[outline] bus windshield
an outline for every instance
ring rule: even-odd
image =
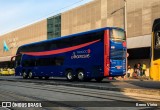
[[[121,30],[115,29],[114,28],[111,32],[111,39],[114,40],[125,40],[126,39],[125,36],[125,32]]]

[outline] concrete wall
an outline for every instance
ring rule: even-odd
[[[4,35],[0,36],[0,57],[4,57],[11,56],[15,55],[17,48],[22,45],[25,44],[29,43],[43,40],[47,39],[47,22],[46,20],[42,20],[42,21],[36,23],[25,27],[12,32],[8,33]],[[9,48],[9,51],[5,52],[4,52],[3,48],[3,44],[4,40]]]
[[[133,37],[146,35],[151,34],[151,31],[153,22],[156,18],[160,18],[160,0],[127,0],[127,10],[128,16],[127,14],[128,22],[128,37]]]
[[[71,10],[63,13],[61,15],[62,22],[61,27],[61,35],[67,35],[75,33],[77,33],[90,30],[92,29],[99,28],[106,26],[107,22],[106,23],[107,13],[107,0],[102,0],[105,5],[105,6],[102,7],[102,3],[101,0],[95,0],[95,1],[88,3],[84,5]]]
[[[62,13],[62,22],[61,27],[62,25],[62,30],[61,35],[66,35],[85,31],[89,30],[103,27],[107,26],[111,26],[124,27],[124,0],[96,0],[94,1],[66,12]],[[160,0],[127,0],[127,6],[128,32],[128,38],[133,37],[147,35],[151,34],[152,22],[153,24],[154,19],[159,18],[160,16]]]

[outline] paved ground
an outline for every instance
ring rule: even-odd
[[[160,82],[145,80],[133,79],[125,80],[121,79],[117,80],[111,80],[105,79],[101,82],[99,83],[93,80],[94,81],[88,82],[80,82],[76,81],[72,82],[68,82],[66,79],[62,78],[51,78],[48,80],[30,79],[22,79],[21,77],[9,76],[0,76],[0,80],[3,80],[17,82],[17,81],[22,82],[28,82],[33,83],[31,82],[44,84],[57,85],[61,85],[73,87],[80,87],[85,88],[98,89],[105,90],[116,91],[133,92],[143,94],[149,94],[153,95],[160,96]]]
[[[114,87],[125,88],[138,88],[136,89],[140,88],[155,89],[160,89],[160,81],[143,80],[137,79],[122,79],[112,80],[108,80],[107,78],[105,79],[101,82],[100,83],[93,80],[89,82],[78,82],[80,81],[69,82],[64,78],[51,78],[48,80],[41,80],[36,78],[34,79],[22,79],[22,77],[16,76],[0,76],[0,80],[9,80],[24,81],[42,81],[51,82],[49,83],[53,82],[64,83],[79,84],[85,84],[94,85],[103,86],[107,86],[111,87],[113,83]]]
[[[125,92],[121,92],[102,90],[78,87],[79,86],[73,87],[69,87],[69,85],[66,86],[62,84],[65,83],[72,85],[71,84],[63,79],[57,80],[59,79],[43,80],[24,80],[20,78],[10,77],[0,77],[0,101],[45,101],[41,104],[44,105],[43,108],[16,108],[12,107],[7,109],[18,110],[29,110],[27,109],[34,110],[107,110],[129,110],[127,109],[139,110],[152,109],[156,110],[160,109],[160,108],[148,107],[136,107],[136,104],[140,105],[140,104],[144,105],[145,104],[152,103],[160,105],[160,96],[152,95],[141,94]],[[77,84],[86,85],[93,85],[97,86],[106,85],[106,87],[115,87],[113,86],[125,87],[125,85],[128,86],[127,83],[130,85],[131,84],[127,82],[117,81],[105,81],[101,83],[97,83],[93,81],[94,82],[72,82],[72,84],[79,85]],[[6,109],[4,108],[0,108],[0,109],[4,110]],[[138,87],[133,85],[132,87]]]

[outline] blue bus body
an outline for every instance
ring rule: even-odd
[[[111,28],[105,27],[107,28],[103,28],[90,31],[71,35],[44,41],[24,45],[20,47],[17,51],[15,62],[16,62],[15,73],[16,76],[22,76],[26,78],[29,76],[33,78],[34,77],[47,77],[45,78],[54,77],[66,77],[67,73],[67,79],[72,78],[69,80],[77,79],[77,77],[81,79],[102,79],[105,77],[124,76],[126,71],[126,42],[125,34],[121,36],[125,38],[125,39],[116,39],[110,37],[114,34],[112,30],[117,30],[114,32],[121,32],[116,34],[118,37],[118,34],[125,33],[122,29],[118,28]],[[99,37],[92,37],[97,35]]]

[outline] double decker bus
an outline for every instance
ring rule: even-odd
[[[66,77],[68,81],[79,80],[81,81],[95,79],[96,81],[100,81],[107,77],[124,76],[126,72],[126,38],[124,29],[113,27],[106,27],[104,28],[98,29],[80,33],[66,36],[43,41],[29,44],[23,45],[19,47],[16,54],[12,59],[15,57],[15,76],[21,76],[25,79],[28,78],[32,78],[36,77],[48,79],[50,77]]]
[[[154,80],[159,80],[160,82],[160,18],[159,18],[155,20],[153,24],[152,31],[152,41],[151,50],[152,54],[151,57],[152,55],[151,60],[151,64],[150,73],[150,77]]]

